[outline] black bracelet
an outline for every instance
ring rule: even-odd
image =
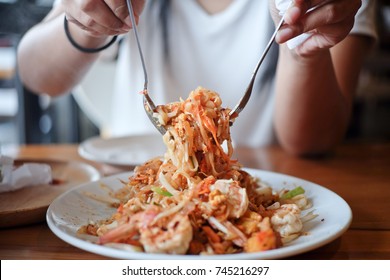
[[[69,30],[68,21],[65,15],[64,20],[64,25],[65,33],[69,41],[72,45],[74,47],[80,51],[82,52],[89,53],[96,53],[101,51],[109,47],[116,41],[117,37],[117,35],[112,38],[110,42],[103,46],[98,48],[86,48],[79,45],[72,37]]]

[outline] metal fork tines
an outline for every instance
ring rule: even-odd
[[[166,133],[166,129],[161,125],[153,115],[156,109],[156,107],[154,103],[150,97],[148,93],[147,86],[148,88],[148,77],[146,68],[143,54],[139,38],[135,19],[133,9],[131,2],[131,0],[127,0],[127,4],[132,25],[132,26],[136,40],[139,53],[144,74],[144,78],[143,103],[145,111],[150,120],[160,133],[164,135]]]
[[[243,96],[238,103],[229,114],[231,120],[236,118],[239,114],[244,108],[249,100],[251,95],[255,79],[259,68],[267,54],[273,43],[277,34],[277,33],[283,24],[284,22],[284,14],[283,16],[276,28],[263,53],[260,59],[257,64],[253,73],[249,84]]]
[[[159,123],[155,117],[154,118],[153,113],[156,111],[156,107],[154,103],[151,99],[147,92],[144,92],[143,103],[146,113],[150,120],[157,129],[163,136],[166,132],[167,131],[163,125]]]

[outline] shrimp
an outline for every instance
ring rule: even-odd
[[[245,189],[239,186],[238,182],[231,180],[217,180],[214,184],[209,187],[210,191],[209,197],[209,201],[205,203],[205,208],[214,211],[224,209],[220,206],[225,206],[225,213],[228,218],[240,218],[246,211],[248,207],[249,203],[248,197]]]
[[[165,219],[161,219],[159,224],[150,225],[140,230],[140,241],[144,248],[145,252],[152,253],[181,254],[185,254],[189,248],[193,235],[192,227],[189,219],[188,215],[176,214],[172,217],[168,217]],[[162,223],[167,224],[165,226],[159,225]],[[168,219],[168,224],[165,223]]]
[[[127,240],[131,238],[137,234],[140,229],[145,227],[158,215],[159,211],[155,207],[151,207],[151,208],[141,212],[136,213],[131,217],[129,221],[118,225],[118,221],[115,221],[111,224],[105,227],[102,227],[100,231],[101,236],[99,238],[99,244],[103,244],[115,242],[122,242],[123,240]]]
[[[288,238],[292,236],[296,236],[297,237],[302,230],[303,226],[302,222],[300,218],[300,214],[301,212],[298,206],[294,204],[284,204],[280,206],[280,208],[275,210],[274,214],[271,218],[271,222],[275,230],[281,234],[282,240]]]

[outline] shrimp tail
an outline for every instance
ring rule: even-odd
[[[118,242],[119,241],[125,239],[129,236],[136,230],[134,225],[129,223],[125,223],[112,230],[109,231],[103,235],[99,237],[98,243],[102,245],[108,243]]]

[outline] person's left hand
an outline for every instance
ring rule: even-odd
[[[309,33],[312,35],[308,39],[293,50],[300,56],[309,56],[325,49],[329,49],[337,44],[347,36],[352,28],[354,23],[354,18],[361,5],[361,0],[293,0],[293,3],[287,11],[285,17],[285,23],[277,34],[276,42],[281,44],[303,33]],[[275,7],[275,0],[270,0],[270,6],[271,14],[275,23],[279,22],[280,18],[279,13]]]

